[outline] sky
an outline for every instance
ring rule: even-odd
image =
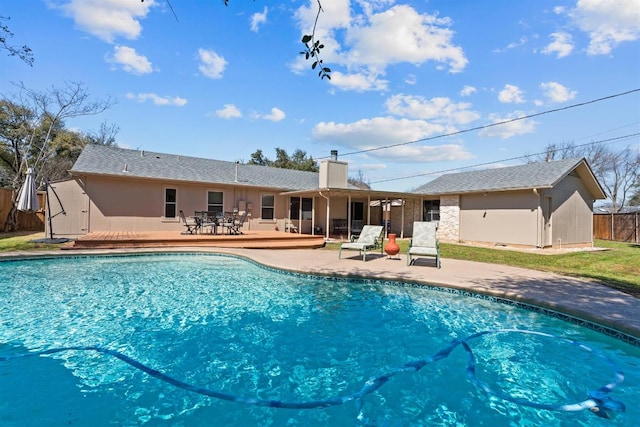
[[[349,176],[362,178],[376,190],[409,191],[444,173],[524,163],[523,156],[544,152],[550,144],[586,144],[605,140],[613,150],[640,147],[640,0],[491,0],[366,1],[320,0],[322,11],[318,14],[318,0],[277,2],[261,0],[204,0],[183,1],[177,0],[4,0],[0,12],[13,35],[6,44],[31,47],[34,57],[33,67],[0,51],[0,96],[10,99],[18,93],[16,83],[39,92],[80,82],[93,100],[114,99],[114,105],[99,115],[67,120],[66,127],[96,133],[103,122],[120,128],[115,140],[119,147],[222,160],[247,162],[257,149],[274,161],[277,147],[291,154],[299,148],[320,162],[336,149],[340,160],[349,162]],[[324,44],[320,57],[331,70],[331,79],[321,79],[302,54],[302,36],[311,32],[316,24],[315,36]]]

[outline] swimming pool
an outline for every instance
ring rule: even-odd
[[[532,311],[478,297],[391,282],[332,279],[282,273],[236,257],[195,254],[86,257],[0,262],[0,356],[7,359],[0,362],[0,425],[50,425],[425,425],[488,426],[539,425],[628,426],[640,422],[640,413],[634,404],[640,397],[640,349],[593,330]],[[624,382],[613,389],[609,396],[626,404],[626,412],[604,420],[586,410],[574,412],[551,411],[506,401],[477,387],[468,374],[469,354],[459,340],[474,334],[505,328],[537,333],[500,332],[483,334],[463,342],[472,349],[477,379],[496,391],[524,401],[552,405],[586,401],[589,391],[611,383],[618,368],[624,372]],[[265,401],[301,403],[357,394],[373,379],[383,379],[370,394],[334,406],[309,409],[286,409],[218,399],[175,386],[113,356],[121,355],[188,385],[228,395]],[[90,349],[63,351],[40,357],[16,357],[12,356],[67,347],[86,347]],[[448,347],[452,351],[442,358],[432,357]],[[416,371],[413,361],[429,361]]]

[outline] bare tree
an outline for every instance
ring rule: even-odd
[[[4,225],[4,231],[16,231],[18,226],[17,221],[17,207],[18,192],[24,181],[24,174],[29,166],[36,171],[37,182],[41,179],[45,163],[53,158],[57,147],[51,142],[63,128],[65,120],[76,117],[99,114],[112,106],[114,102],[110,97],[105,100],[92,100],[82,83],[67,83],[61,88],[53,87],[46,91],[38,91],[27,88],[22,84],[17,85],[20,91],[13,102],[4,102],[0,118],[12,126],[3,127],[0,137],[0,158],[13,174],[12,186],[13,190],[13,204]],[[17,120],[9,115],[14,112],[18,113]]]
[[[348,178],[348,183],[353,185],[361,189],[371,189],[370,185],[369,180],[365,180],[362,170],[358,170],[357,175]]]
[[[640,206],[640,176],[636,179],[636,183],[634,186],[635,191],[628,204],[631,206]]]
[[[603,157],[602,161],[594,169],[594,173],[599,179],[611,203],[612,212],[620,212],[624,207],[639,176],[640,166],[640,153],[632,151],[630,147],[627,147],[619,152],[608,151]]]

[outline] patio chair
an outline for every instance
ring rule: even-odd
[[[187,219],[182,209],[181,211],[180,209],[179,214],[184,226],[186,227],[186,230],[181,234],[197,234],[197,233],[201,226],[201,222],[196,218],[195,217],[190,220],[187,220]]]
[[[412,256],[435,257],[435,260],[437,268],[441,267],[440,259],[439,242],[436,236],[436,222],[417,222],[419,221],[413,223],[413,235],[410,241],[407,256],[407,265],[415,264],[415,259],[412,259]]]
[[[353,236],[351,242],[341,244],[339,251],[339,260],[341,257],[341,252],[343,249],[352,250],[358,250],[363,256],[363,261],[366,261],[366,254],[368,249],[374,250],[372,249],[380,248],[380,252],[382,255],[383,247],[382,243],[383,239],[383,226],[364,225],[360,234],[357,239],[353,240]]]
[[[246,211],[239,217],[235,214],[229,223],[228,227],[229,234],[243,234],[241,230],[246,219],[248,215],[248,211]]]
[[[295,233],[299,233],[298,228],[290,219],[286,218],[285,219],[285,230],[286,232]]]
[[[364,225],[364,221],[362,220],[352,220],[351,225],[351,234],[357,236],[361,233]]]

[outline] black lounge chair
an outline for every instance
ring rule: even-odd
[[[197,233],[201,226],[201,222],[196,218],[193,218],[192,221],[188,221],[182,209],[181,211],[180,209],[179,213],[184,226],[186,227],[186,230],[181,234],[197,234]]]

